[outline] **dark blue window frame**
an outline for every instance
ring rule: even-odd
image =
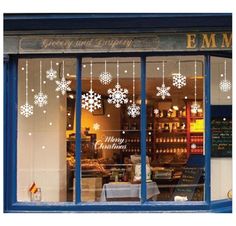
[[[113,53],[105,54],[86,54],[80,55],[72,54],[52,55],[48,54],[40,55],[11,55],[9,57],[4,57],[4,144],[4,208],[5,212],[12,212],[35,211],[39,212],[54,211],[77,211],[81,212],[106,211],[128,211],[132,212],[141,211],[182,211],[186,210],[191,211],[209,211],[213,206],[210,200],[210,161],[211,141],[210,112],[210,54],[195,52],[189,53],[181,52],[176,54],[164,53],[147,53],[143,54],[133,53],[123,53],[117,54]],[[42,203],[38,204],[25,202],[17,202],[16,195],[16,179],[17,141],[17,81],[18,59],[22,57],[24,58],[47,57],[73,57],[77,58],[77,93],[76,112],[77,116],[76,141],[76,158],[77,162],[76,169],[76,175],[80,175],[80,118],[81,114],[80,110],[81,104],[81,67],[82,57],[93,57],[141,57],[141,97],[142,101],[141,110],[141,140],[142,172],[141,195],[141,202],[139,203],[81,203],[80,190],[80,176],[76,176],[76,199],[75,203]],[[205,185],[205,201],[201,202],[187,202],[183,203],[173,202],[146,202],[146,166],[145,160],[146,154],[146,107],[145,103],[146,95],[146,56],[166,56],[168,55],[205,55],[205,119],[206,123],[205,134]],[[221,201],[220,206],[227,206],[228,202]]]

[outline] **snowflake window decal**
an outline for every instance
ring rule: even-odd
[[[164,77],[165,69],[164,71],[165,67],[165,62],[163,61],[162,65],[163,73],[162,77],[163,81],[162,82],[162,86],[160,87],[156,87],[157,91],[158,91],[156,95],[157,96],[162,96],[160,97],[164,100],[166,96],[171,96],[169,92],[170,88],[171,87],[166,87],[164,81]]]
[[[20,114],[27,118],[31,116],[32,114],[33,116],[33,106],[28,103],[28,60],[26,60],[26,64],[25,77],[25,104],[20,106]]]
[[[44,107],[42,106],[47,105],[48,101],[47,102],[48,96],[42,92],[42,61],[40,61],[40,77],[39,75],[40,79],[40,90],[38,94],[34,95],[34,104],[38,106],[39,107]]]
[[[132,104],[128,106],[127,111],[128,109],[128,115],[132,117],[133,118],[134,118],[139,115],[140,115],[140,106],[136,105],[135,102],[135,63],[133,60],[133,99]]]
[[[193,113],[197,113],[200,108],[200,106],[197,102],[196,99],[197,101],[197,62],[195,59],[195,65],[194,63],[195,70],[194,75],[195,73],[194,80],[194,102],[191,106],[191,110]]]
[[[96,131],[100,129],[100,124],[98,123],[94,123],[93,125],[93,129]]]
[[[227,70],[226,59],[224,62],[224,79],[222,80],[221,81],[219,85],[221,91],[223,92],[227,92],[231,90],[231,83],[228,79],[227,81],[226,74],[226,68]]]
[[[53,80],[57,77],[57,71],[53,69],[52,64],[52,60],[50,63],[50,69],[46,71],[46,77],[50,80],[52,81]]]
[[[172,76],[173,82],[173,86],[177,87],[179,89],[185,86],[186,86],[186,76],[182,75],[180,71],[181,66],[180,65],[180,61],[179,59],[178,65],[178,69],[179,69],[178,73],[174,73],[172,74],[173,78]]]
[[[101,84],[106,85],[110,84],[112,80],[112,77],[111,73],[107,72],[106,61],[105,59],[105,71],[100,74],[99,76],[99,80]]]
[[[109,88],[107,92],[109,96],[107,100],[109,104],[114,104],[116,108],[120,108],[121,104],[125,104],[128,103],[128,99],[127,97],[128,93],[128,89],[124,88],[121,88],[121,85],[119,83],[119,61],[117,61],[117,82],[114,89],[110,89]]]
[[[56,91],[61,91],[62,95],[66,95],[64,94],[68,91],[71,91],[71,89],[69,85],[71,84],[71,83],[70,79],[68,82],[65,78],[64,71],[64,62],[63,60],[62,75],[62,79],[60,81],[56,81],[57,86]]]
[[[93,112],[98,109],[102,107],[101,102],[101,95],[93,91],[92,84],[92,73],[93,75],[92,68],[92,62],[91,60],[90,67],[90,90],[86,93],[82,95],[82,108],[86,109],[87,110],[92,113]]]

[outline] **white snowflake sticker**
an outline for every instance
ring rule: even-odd
[[[47,95],[41,92],[37,93],[39,94],[34,95],[34,100],[35,98],[34,103],[34,104],[39,106],[40,107],[44,107],[42,106],[47,105],[48,102],[47,101],[48,98]]]
[[[95,93],[91,88],[88,92],[82,95],[82,108],[83,108],[91,112],[92,112],[97,109],[101,108],[101,95],[96,93]]]
[[[169,89],[170,91],[170,87],[166,87],[164,83],[163,83],[161,87],[156,87],[157,91],[158,91],[156,95],[157,96],[161,96],[163,100],[164,100],[166,96],[170,96]]]
[[[108,72],[102,72],[99,77],[99,79],[101,83],[101,84],[106,85],[110,84],[112,80],[112,75]]]
[[[57,76],[57,71],[53,69],[52,65],[52,61],[51,60],[50,65],[51,65],[49,70],[46,71],[46,77],[50,80],[54,80]]]
[[[26,117],[27,118],[31,116],[32,114],[33,116],[33,106],[27,103],[26,103],[20,107],[20,114]]]
[[[127,97],[128,91],[125,87],[125,89],[121,88],[120,84],[117,83],[113,89],[108,89],[108,91],[107,91],[109,95],[107,102],[111,104],[115,104],[116,109],[117,108],[120,108],[121,104],[125,104],[128,103],[128,99]]]
[[[223,92],[227,92],[231,90],[231,82],[228,80],[225,79],[221,81],[219,85],[221,91]]]
[[[96,131],[100,129],[100,124],[96,123],[93,124],[93,129]]]
[[[191,106],[191,110],[193,113],[197,113],[200,108],[200,105],[195,101]]]
[[[157,117],[159,115],[159,111],[156,107],[156,109],[154,109],[154,113]]]
[[[140,115],[140,106],[139,106],[134,103],[129,106],[128,107],[128,115],[132,117],[133,118],[134,118],[139,115]]]
[[[184,86],[186,86],[186,76],[183,75],[179,73],[174,73],[172,74],[173,76],[173,86],[174,86],[180,89],[181,88]]]
[[[57,71],[51,68],[50,69],[46,71],[46,77],[50,80],[52,81],[53,80],[57,77]]]
[[[56,81],[57,86],[56,91],[61,91],[61,92],[63,96],[66,92],[67,91],[71,91],[71,88],[69,86],[71,83],[71,81],[66,81],[66,80],[63,76],[61,80],[62,81]]]

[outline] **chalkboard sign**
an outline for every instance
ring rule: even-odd
[[[182,176],[177,185],[173,193],[173,201],[175,196],[187,196],[189,202],[190,201],[193,199],[193,196],[197,187],[199,187],[199,183],[200,179],[203,174],[204,170],[201,168],[185,168],[183,171],[183,172]]]
[[[219,117],[215,118],[212,118],[211,124],[212,132],[212,145],[211,156],[214,157],[232,157],[232,120],[230,116],[229,118],[223,117]]]

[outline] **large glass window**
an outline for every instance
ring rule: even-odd
[[[151,172],[147,182],[147,199],[149,199],[149,194],[152,190],[149,183],[154,183],[158,186],[159,192],[154,200],[161,201],[204,201],[204,168],[204,154],[205,156],[204,144],[204,58],[200,56],[175,56],[171,57],[147,57],[147,83],[146,87],[147,101],[147,154],[149,159]]]
[[[212,200],[227,199],[227,198],[232,199],[232,59],[220,57],[211,57],[211,118],[212,135],[211,166],[211,194]]]
[[[32,202],[59,202],[72,201],[73,197],[75,158],[75,103],[76,81],[75,70],[76,72],[76,61],[73,59],[61,59],[38,58],[36,59],[20,59],[18,63],[18,113],[17,156],[17,201]]]
[[[139,201],[141,194],[141,170],[140,123],[141,88],[140,79],[140,58],[84,58],[82,62],[82,106],[81,129],[82,146],[81,155],[81,200],[84,202],[92,202],[99,201],[103,202],[110,201]]]

